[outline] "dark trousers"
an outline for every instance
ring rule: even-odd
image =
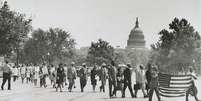
[[[17,80],[18,76],[13,76],[13,81],[15,82]]]
[[[85,91],[84,90],[85,85],[86,87],[87,79],[86,78],[80,78],[80,84],[81,92]]]
[[[4,84],[5,86],[6,81],[8,81],[8,89],[9,91],[11,89],[11,85],[10,80],[11,82],[11,77],[10,73],[3,73],[3,81],[1,87],[2,91],[4,88]]]
[[[197,90],[193,81],[192,84],[188,90],[187,89],[186,96],[186,101],[188,101],[189,94],[192,94],[194,97],[196,101],[200,101],[199,100],[197,97]]]
[[[74,79],[70,78],[69,80],[68,78],[69,84],[69,88],[68,86],[69,91],[71,91],[74,84]]]
[[[158,87],[152,87],[154,88],[150,88],[149,92],[148,96],[149,94],[149,101],[152,101],[152,99],[154,91],[155,91],[156,95],[158,99],[158,101],[161,101],[159,93],[159,91]]]
[[[117,87],[116,83],[117,85],[116,81],[113,81],[109,80],[109,96],[112,97],[114,95],[116,95],[116,85]]]
[[[105,84],[106,80],[101,80],[100,93],[103,89],[103,92],[105,92]]]
[[[124,81],[124,84],[122,97],[125,97],[125,91],[128,86],[128,88],[132,97],[134,97],[134,94],[132,89],[131,82],[128,82]]]
[[[46,88],[47,87],[46,82],[46,75],[45,75],[41,78],[40,79],[40,87],[44,86]]]

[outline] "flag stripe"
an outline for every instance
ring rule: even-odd
[[[161,96],[168,97],[178,97],[185,96],[186,91],[191,85],[191,76],[189,75],[175,75],[165,74],[159,73],[159,92]]]

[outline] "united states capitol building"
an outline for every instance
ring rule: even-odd
[[[131,31],[129,35],[129,37],[127,41],[127,47],[125,48],[130,49],[144,49],[145,47],[146,41],[145,41],[143,32],[139,26],[139,22],[137,17],[136,19],[135,26]]]

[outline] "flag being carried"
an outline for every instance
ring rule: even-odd
[[[191,75],[175,75],[167,74],[159,73],[159,91],[161,96],[168,97],[179,97],[184,96],[186,95],[186,91],[189,89],[192,84],[192,79]]]

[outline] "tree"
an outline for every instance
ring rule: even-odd
[[[200,35],[194,29],[191,25],[186,19],[182,19],[180,20],[177,18],[175,18],[169,25],[169,31],[165,29],[164,29],[159,32],[160,38],[157,43],[156,43],[151,46],[154,52],[152,52],[151,60],[156,62],[159,65],[165,68],[160,68],[167,71],[177,71],[182,69],[180,68],[188,67],[188,66],[193,64],[194,59],[197,53],[195,49],[200,48]]]
[[[144,66],[148,63],[149,57],[148,58],[149,54],[149,50],[145,49],[133,49],[131,50],[127,50],[126,52],[127,62],[131,63],[133,66],[137,66],[141,64],[145,65]]]
[[[32,37],[25,43],[24,50],[24,55],[25,59],[24,59],[25,61],[23,62],[30,63],[41,63],[45,61],[45,58],[48,52],[47,34],[47,32],[41,29],[38,29],[32,32]]]
[[[114,57],[114,48],[110,45],[109,44],[109,43],[101,39],[100,39],[96,42],[92,42],[88,52],[87,58],[87,62],[91,65],[96,64],[100,65],[104,62],[108,64],[112,62],[111,61],[115,60],[113,59]]]
[[[71,37],[69,32],[66,32],[66,31],[59,28],[50,28],[48,32],[47,31],[47,36],[48,40],[47,41],[49,49],[48,50],[49,55],[48,59],[49,57],[49,62],[53,62],[56,59],[60,61],[66,62],[65,61],[66,59],[71,58],[72,58],[75,53],[73,49],[75,48],[75,40],[72,38]]]
[[[26,44],[24,48],[25,55],[27,59],[25,59],[29,62],[34,63],[39,63],[46,62],[50,64],[52,63],[65,62],[65,61],[67,58],[71,58],[74,54],[73,48],[74,50],[75,43],[74,39],[71,38],[70,33],[58,28],[51,28],[47,31],[45,31],[41,29],[35,30],[32,34],[32,38],[29,39]]]
[[[7,4],[6,0],[3,5],[0,9],[0,55],[5,56],[11,56],[14,52],[17,56],[17,63],[18,61],[18,57],[19,51],[23,45],[24,41],[27,37],[27,35],[31,29],[31,19],[26,19],[26,16],[17,12],[13,11],[11,11]]]

